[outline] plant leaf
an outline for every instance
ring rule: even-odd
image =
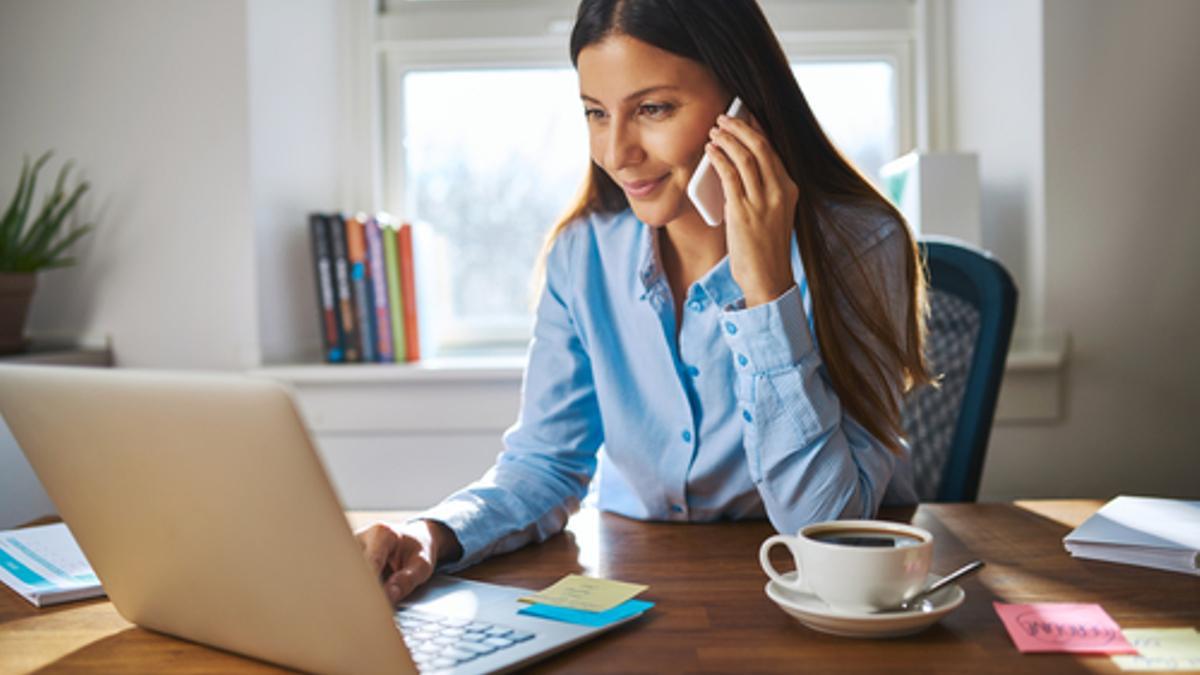
[[[7,209],[0,223],[0,253],[10,250],[14,247],[20,232],[20,224],[17,213],[21,196],[24,192],[29,172],[29,160],[27,155],[23,161],[21,173],[17,188]]]
[[[38,175],[42,167],[50,157],[52,153],[48,151],[36,160],[32,166],[28,181],[25,186],[25,192],[22,196],[18,205],[17,215],[16,236],[20,236],[22,230],[24,230],[27,220],[29,207],[36,184]]]
[[[65,181],[73,165],[73,161],[68,161],[60,171],[53,190],[44,197],[42,208],[32,222],[27,226],[32,230],[37,230],[45,220],[51,217],[52,212],[62,203],[64,196],[64,187]]]
[[[81,237],[89,232],[93,229],[93,225],[89,224],[72,231],[50,249],[42,258],[34,268],[47,268],[67,266],[75,263],[74,258],[60,259],[57,257]]]
[[[0,221],[0,272],[35,272],[40,269],[64,267],[75,264],[75,257],[65,257],[65,251],[94,228],[91,223],[74,229],[62,236],[68,218],[78,205],[81,198],[91,187],[86,181],[74,187],[68,194],[65,190],[75,163],[68,161],[60,170],[52,190],[44,195],[40,207],[34,216],[31,207],[39,174],[53,153],[46,152],[31,163],[28,155],[24,158],[20,179],[12,199]]]
[[[20,244],[18,248],[22,253],[40,257],[53,240],[55,236],[61,228],[67,215],[73,210],[77,202],[89,188],[88,183],[83,183],[76,187],[72,194],[56,213],[51,214],[45,221],[36,221]]]

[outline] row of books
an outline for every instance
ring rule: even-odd
[[[394,223],[385,213],[375,216],[311,213],[308,218],[319,305],[324,358],[329,363],[368,362],[388,363],[414,361],[420,358],[411,225]]]

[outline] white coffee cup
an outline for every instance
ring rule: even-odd
[[[840,520],[811,524],[800,529],[796,536],[777,534],[766,539],[760,547],[760,565],[774,582],[791,590],[815,594],[834,610],[855,613],[871,612],[896,606],[925,586],[932,559],[933,536],[924,529],[899,523],[871,520]],[[777,543],[787,546],[796,562],[795,577],[784,577],[773,567],[768,554]]]

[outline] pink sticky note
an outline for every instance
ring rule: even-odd
[[[1137,654],[1136,650],[1126,641],[1119,627],[1098,604],[1053,603],[1009,604],[994,602],[994,607],[1020,652],[1060,652],[1106,654]]]

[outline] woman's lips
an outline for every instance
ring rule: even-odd
[[[622,185],[628,196],[638,198],[647,196],[663,183],[669,174],[653,179],[628,182],[623,182]]]

